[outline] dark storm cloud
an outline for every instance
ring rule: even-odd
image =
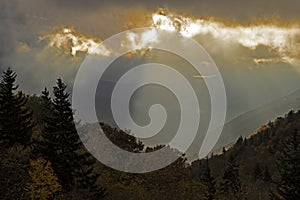
[[[20,0],[0,0],[0,35],[0,53],[8,65],[12,65],[15,70],[24,77],[20,84],[29,91],[37,91],[36,85],[46,85],[40,82],[54,82],[53,77],[49,81],[39,79],[44,74],[59,74],[70,77],[75,73],[81,62],[71,59],[70,60],[72,68],[62,72],[62,68],[69,64],[63,59],[58,59],[54,62],[54,53],[44,49],[46,45],[45,41],[40,43],[38,37],[45,35],[64,26],[71,26],[75,28],[77,32],[90,36],[98,37],[104,40],[110,36],[126,29],[125,24],[132,21],[135,22],[140,20],[142,22],[133,28],[146,26],[141,18],[160,7],[164,7],[168,8],[172,11],[199,16],[210,16],[228,19],[234,19],[237,21],[247,21],[254,18],[274,16],[274,15],[284,19],[292,19],[296,18],[300,19],[298,8],[300,8],[300,1],[296,0],[285,1],[281,0],[256,0],[252,1],[240,0],[145,0],[113,0],[109,1],[93,0],[28,0],[24,1]],[[20,42],[27,44],[30,50],[25,53],[18,51]],[[36,78],[31,76],[31,71],[35,71]],[[218,50],[219,46],[215,45]],[[133,12],[137,12],[136,16]],[[131,19],[128,15],[132,15]]]
[[[299,12],[300,2],[297,0],[291,0],[287,1],[283,0],[255,0],[251,1],[241,0],[216,0],[206,1],[202,0],[202,6],[201,11],[208,15],[218,15],[223,18],[234,18],[238,20],[251,20],[252,18],[256,18],[273,16],[277,16],[283,19],[299,19]]]
[[[7,0],[3,0],[1,1],[0,2],[0,11],[1,9],[0,16],[0,71],[2,66],[4,65],[3,60],[4,57],[15,51],[17,43],[16,36],[16,31],[19,29],[17,28],[24,25],[25,19],[22,15],[18,10],[18,9],[16,1]]]
[[[74,9],[83,11],[86,10],[99,9],[100,7],[104,7],[112,5],[117,5],[126,8],[131,8],[137,6],[149,9],[155,9],[159,7],[167,7],[167,8],[202,16],[214,16],[222,18],[232,18],[245,21],[252,19],[254,17],[259,17],[277,16],[283,19],[300,19],[299,13],[300,1],[296,0],[255,0],[251,1],[243,0],[191,0],[187,1],[181,0],[147,0],[145,1],[129,0],[124,1],[122,0],[102,1],[94,0],[52,0],[53,5],[61,6],[70,9]]]

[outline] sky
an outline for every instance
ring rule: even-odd
[[[0,5],[1,10],[0,17],[0,65],[3,70],[10,66],[18,72],[20,87],[27,93],[38,93],[45,86],[50,87],[54,84],[56,77],[61,76],[71,85],[84,56],[72,57],[49,47],[46,41],[41,41],[41,37],[63,27],[74,27],[77,32],[104,40],[112,35],[131,28],[148,26],[148,18],[161,7],[167,8],[171,11],[199,18],[207,18],[212,17],[226,22],[246,25],[253,22],[262,21],[279,21],[283,24],[294,23],[299,23],[300,17],[298,10],[300,2],[296,0],[285,1],[281,0],[256,0],[252,1],[230,0],[194,0],[184,1],[180,0],[140,1],[129,0],[125,2],[120,0],[105,1],[91,0],[84,1],[76,0],[29,0],[25,1],[17,0],[1,0]],[[297,89],[299,77],[297,73],[299,67],[290,65],[286,63],[270,63],[259,65],[248,61],[248,57],[253,57],[267,58],[270,52],[260,48],[254,51],[243,48],[231,48],[219,41],[209,40],[211,38],[195,36],[212,56],[222,72],[229,91],[245,89],[250,94],[256,92],[256,86],[252,87],[248,84],[239,84],[231,82],[229,76],[234,76],[238,83],[243,80],[250,82],[254,78],[263,85],[261,93],[268,91],[272,94],[262,98],[269,101],[279,96],[283,96]],[[275,91],[270,90],[269,84],[275,86]],[[239,97],[245,101],[252,96]],[[248,74],[253,76],[244,76]]]
[[[205,19],[205,22],[216,22],[216,33],[212,28],[208,32],[196,34],[193,38],[205,48],[217,65],[222,75],[227,93],[228,111],[227,120],[287,95],[300,88],[300,53],[300,36],[298,32],[300,25],[300,0],[255,0],[251,1],[241,0],[141,0],[113,0],[107,1],[87,0],[0,0],[0,71],[12,67],[18,74],[18,83],[24,92],[32,94],[39,94],[44,87],[52,88],[57,77],[61,77],[69,86],[70,93],[77,71],[86,55],[85,53],[80,53],[75,56],[70,54],[67,49],[60,49],[51,46],[48,36],[60,30],[64,27],[72,28],[78,34],[92,38],[96,38],[100,41],[104,40],[113,35],[131,28],[146,27],[151,26],[151,15],[161,8],[165,8],[179,16],[181,15],[189,19]],[[282,39],[268,40],[271,46],[265,46],[263,42],[252,49],[252,43],[247,41],[251,36],[245,28],[263,25],[280,27],[279,32],[266,30],[260,27],[256,34],[260,35],[260,30],[267,36],[279,34],[288,35],[286,49],[271,48],[274,42]],[[147,61],[148,56],[136,58],[123,58],[111,74],[118,74],[120,66]],[[170,60],[165,61],[180,67],[186,65],[168,56],[162,57],[154,53],[154,60]],[[196,77],[190,79],[197,84],[204,84]],[[297,34],[290,36],[295,29]],[[223,36],[220,31],[227,31]],[[148,100],[145,96],[141,99]]]

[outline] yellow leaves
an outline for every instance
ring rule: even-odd
[[[29,171],[29,174],[31,178],[31,180],[26,186],[28,193],[27,191],[28,196],[32,199],[39,199],[44,200],[48,199],[52,197],[62,189],[57,177],[52,168],[50,162],[43,159],[43,158],[39,158],[35,160],[30,160],[30,164],[31,168]]]

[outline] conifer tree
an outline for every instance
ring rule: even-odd
[[[105,196],[107,192],[106,192],[105,188],[101,187],[99,187],[96,183],[98,178],[100,174],[96,173],[93,169],[94,164],[96,163],[96,159],[88,152],[87,151],[83,145],[81,145],[81,149],[78,152],[77,158],[78,164],[78,169],[76,169],[75,173],[76,179],[75,181],[79,188],[83,189],[88,191],[90,200],[91,199],[100,199]],[[87,126],[85,125],[81,125],[81,126],[78,130],[78,134],[84,135],[80,139],[84,138],[84,137],[87,132]]]
[[[0,87],[0,144],[2,147],[9,148],[16,144],[20,144],[26,146],[31,143],[31,139],[32,129],[34,125],[32,117],[32,113],[28,111],[26,107],[27,97],[21,92],[15,92],[18,87],[15,83],[17,75],[9,67],[3,74],[1,78]]]
[[[255,181],[258,179],[260,179],[262,174],[262,171],[259,164],[257,163],[254,168],[253,173],[253,177]]]
[[[276,186],[277,191],[272,198],[276,199],[280,199],[291,200],[298,199],[300,194],[300,134],[296,129],[287,139],[284,144],[284,148],[280,153],[277,160],[277,165],[279,172],[280,177],[278,181],[276,181]]]
[[[232,199],[241,199],[242,197],[242,191],[240,179],[239,174],[239,165],[236,160],[236,158],[232,155],[231,155],[228,160],[226,166],[223,177],[223,180],[221,188],[223,195],[227,196],[227,198],[229,197]]]
[[[206,186],[206,192],[205,196],[207,200],[211,200],[215,199],[216,193],[216,180],[212,177],[208,158],[206,158],[205,169],[205,171],[202,177],[200,177],[200,181]]]
[[[41,105],[41,110],[42,114],[41,119],[42,121],[46,121],[46,118],[50,118],[48,117],[52,116],[53,112],[53,104],[51,100],[50,94],[46,87],[45,87],[43,91],[41,93],[40,103]]]
[[[267,182],[270,182],[272,180],[270,172],[269,173],[269,168],[266,166],[263,172],[263,180]]]
[[[52,112],[49,116],[45,118],[44,125],[44,130],[42,134],[42,140],[38,148],[40,152],[44,155],[46,159],[50,161],[63,187],[67,191],[71,191],[74,187],[91,190],[91,194],[99,198],[103,197],[105,193],[102,187],[96,191],[97,186],[95,183],[98,176],[93,176],[92,171],[95,160],[90,154],[84,153],[81,142],[77,133],[73,117],[73,113],[69,99],[69,94],[65,91],[67,86],[66,86],[59,77],[57,80],[57,84],[53,89],[54,98],[52,103],[50,100],[49,94],[45,89],[42,94],[42,98],[45,103],[44,106],[48,107],[51,106],[50,111]],[[50,101],[50,103],[46,102]]]
[[[20,145],[15,145],[14,148],[7,149],[5,152],[1,152],[0,157],[0,200],[22,200],[26,199],[26,185],[30,177],[28,173],[28,170],[30,167],[28,162],[31,155],[31,148],[25,148]]]
[[[44,122],[44,130],[42,134],[43,141],[42,141],[40,146],[40,150],[45,157],[52,163],[53,167],[59,178],[63,187],[67,190],[70,190],[72,185],[74,184],[74,177],[73,179],[74,168],[78,167],[75,162],[76,156],[76,152],[79,148],[79,140],[77,136],[76,130],[74,129],[73,114],[70,103],[68,99],[69,95],[65,92],[66,86],[61,79],[57,79],[57,85],[53,89],[54,96],[53,109],[53,115],[46,118]],[[44,99],[47,99],[48,94],[47,93],[44,95]]]
[[[225,147],[224,148],[223,146],[222,152],[224,155],[227,151]]]

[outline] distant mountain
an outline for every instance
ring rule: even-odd
[[[292,134],[296,129],[300,131],[300,110],[296,112],[291,111],[283,117],[277,117],[275,120],[264,125],[254,134],[247,138],[240,137],[235,143],[229,147],[226,147],[221,154],[211,156],[208,160],[213,177],[215,177],[217,181],[217,185],[221,186],[225,166],[230,157],[234,156],[239,166],[239,172],[242,188],[247,198],[245,199],[270,199],[269,194],[273,181],[278,175],[278,170],[276,164],[276,159],[279,151],[283,150],[283,144],[287,137]],[[198,160],[193,162],[191,166],[192,175],[196,180],[201,175],[206,164],[205,160]],[[273,104],[269,107],[275,109],[278,104]],[[288,96],[292,97],[298,93],[294,93]],[[288,104],[282,104],[286,106]]]
[[[243,191],[246,199],[269,199],[269,192],[272,187],[272,179],[276,179],[278,175],[276,164],[276,156],[278,152],[283,146],[283,140],[297,129],[300,130],[300,111],[296,112],[291,111],[283,117],[269,118],[274,120],[270,122],[265,118],[266,123],[262,126],[256,132],[252,131],[243,133],[246,129],[241,129],[235,133],[230,142],[232,145],[225,148],[223,153],[209,157],[209,165],[211,169],[212,176],[216,179],[216,185],[219,193],[223,183],[222,179],[227,162],[231,156],[235,157],[239,165],[239,175]],[[101,172],[101,182],[109,191],[110,199],[119,199],[129,194],[133,196],[131,199],[146,199],[140,195],[152,193],[149,199],[160,199],[162,194],[168,196],[175,194],[175,197],[170,199],[201,199],[201,194],[203,197],[205,187],[198,181],[204,171],[205,164],[204,160],[197,160],[190,164],[185,162],[185,158],[183,157],[167,168],[154,172],[143,174],[130,174],[121,172],[105,167],[99,162],[94,168]],[[234,120],[235,124],[241,127],[248,127],[255,126],[259,121],[256,116],[260,116],[260,120],[276,113],[291,108],[296,109],[299,105],[300,90],[291,94],[272,103],[255,110],[247,113]],[[102,128],[111,141],[118,146],[128,151],[139,152],[145,147],[143,143],[139,143],[135,138],[122,131],[104,124]],[[39,127],[43,125],[40,119],[41,106],[39,97],[35,96],[28,96],[28,105],[33,111],[35,120]],[[246,138],[239,137],[236,141],[235,136],[241,135],[250,136]],[[150,160],[151,163],[142,163],[145,165],[154,164],[153,160]],[[184,196],[178,198],[177,193]],[[93,124],[86,127],[90,128],[95,125]],[[101,137],[100,140],[93,140],[93,142],[101,141]],[[118,159],[124,159],[121,155]],[[139,162],[131,162],[135,165]],[[36,134],[40,133],[38,128]],[[101,144],[97,147],[103,147]],[[194,195],[199,194],[199,197]],[[234,132],[234,125],[232,129]]]
[[[233,119],[226,123],[223,129],[221,136],[218,141],[213,150],[216,153],[221,152],[223,147],[231,144],[235,142],[237,138],[241,136],[246,137],[250,135],[255,132],[257,128],[267,123],[270,119],[274,119],[278,116],[283,115],[290,110],[296,110],[300,109],[300,89],[288,95],[280,98],[269,103],[261,106],[253,110],[247,112]],[[96,108],[98,115],[100,121],[108,122],[111,126],[117,126],[114,122],[110,107],[110,99],[112,91],[114,87],[115,83],[111,81],[102,81],[100,85],[101,85],[101,93],[97,93],[96,100]],[[199,144],[193,144],[187,153],[187,159],[192,160],[198,159]],[[153,143],[158,144],[162,141],[168,141],[168,134],[160,134]],[[174,131],[169,126],[165,132]],[[201,120],[205,120],[206,115]],[[202,138],[197,138],[200,140]],[[146,142],[147,146],[149,144]]]
[[[256,129],[264,124],[268,123],[269,119],[274,119],[278,116],[283,115],[290,110],[296,110],[300,109],[300,89],[286,96],[262,106],[259,107],[251,111],[245,113],[241,115],[226,123],[223,129],[222,134],[214,148],[215,152],[222,150],[222,146],[227,146],[235,142],[237,138],[241,136],[246,137],[255,132]]]

